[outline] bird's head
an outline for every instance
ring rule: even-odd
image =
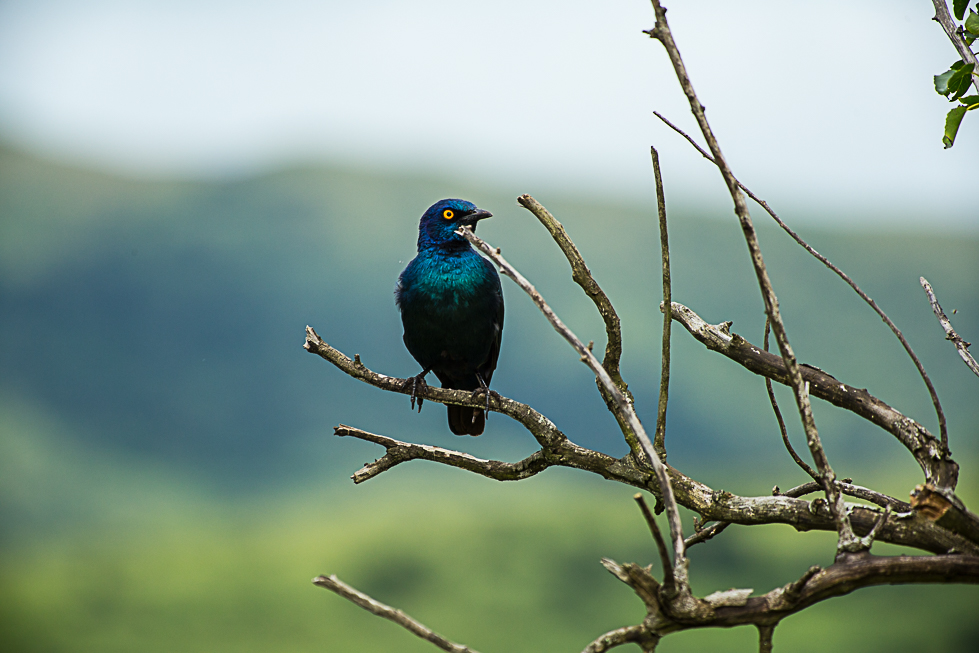
[[[470,202],[458,199],[443,199],[430,206],[420,220],[418,246],[420,250],[426,247],[466,243],[463,237],[455,233],[461,226],[470,226],[474,231],[477,221],[493,216],[490,212],[478,208]]]

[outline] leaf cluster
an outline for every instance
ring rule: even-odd
[[[959,105],[951,109],[947,114],[943,138],[945,150],[953,146],[960,125],[966,113],[979,107],[979,95],[965,96],[973,82],[975,64],[958,60],[944,73],[934,76],[935,91],[953,102],[959,101]],[[979,13],[970,9],[966,16],[969,0],[953,0],[953,13],[956,19],[965,22],[956,30],[968,47],[979,37]],[[979,10],[979,1],[975,6]]]

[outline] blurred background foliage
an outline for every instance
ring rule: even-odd
[[[642,604],[597,564],[600,556],[652,564],[653,546],[627,489],[561,469],[515,484],[501,484],[427,463],[410,463],[356,488],[346,477],[382,452],[371,444],[332,437],[331,427],[341,422],[390,436],[511,460],[534,451],[533,439],[505,417],[494,415],[483,438],[462,440],[449,434],[440,405],[412,414],[406,397],[372,390],[302,350],[303,327],[310,323],[326,341],[381,373],[405,377],[418,371],[402,344],[393,282],[414,251],[418,215],[441,197],[464,197],[495,213],[479,231],[536,285],[578,336],[603,346],[603,325],[544,230],[513,199],[528,190],[317,164],[231,180],[169,182],[131,179],[49,161],[2,147],[0,168],[0,648],[14,651],[197,651],[430,650],[431,646],[308,583],[315,574],[332,573],[416,617],[453,640],[487,651],[575,651],[603,631],[642,619]],[[813,246],[847,271],[897,321],[929,370],[947,409],[953,453],[962,466],[960,493],[971,506],[979,501],[976,382],[939,329],[916,279],[927,276],[963,337],[979,334],[979,241],[973,233],[927,233],[928,215],[899,216],[894,221],[921,224],[921,231],[804,231]],[[741,494],[763,494],[806,481],[782,448],[761,380],[704,349],[680,328],[675,330],[668,442],[671,463],[703,482]],[[925,388],[887,328],[841,283],[756,212],[767,260],[798,357],[884,399],[937,432]],[[624,319],[624,374],[648,423],[655,415],[660,340],[658,237],[653,206],[602,201],[565,191],[536,196],[563,222]],[[979,639],[978,590],[970,587],[891,587],[865,589],[788,619],[775,634],[782,650],[970,650]],[[506,283],[507,321],[495,390],[542,410],[581,445],[622,456],[626,449],[587,372],[525,297]],[[765,317],[736,221],[725,203],[670,203],[674,299],[760,345]],[[833,535],[775,527],[735,528],[692,551],[694,589],[701,593],[737,586],[764,592],[832,559]],[[816,404],[817,420],[836,473],[903,498],[920,479],[916,465],[888,434],[825,404]],[[683,633],[663,640],[662,650],[754,650],[753,630]],[[801,428],[789,418],[792,438],[802,448]]]

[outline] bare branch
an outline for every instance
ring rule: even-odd
[[[333,364],[348,375],[381,389],[402,394],[411,394],[412,390],[406,379],[382,375],[368,369],[357,356],[352,360],[348,357],[322,340],[312,327],[307,326],[304,347],[308,352],[316,354]],[[567,441],[566,437],[550,420],[527,405],[502,397],[495,393],[490,393],[488,408],[506,415],[516,420],[531,432],[543,448],[553,448]],[[474,400],[470,391],[438,388],[427,385],[416,393],[419,397],[443,404],[453,404],[483,408],[487,407],[486,399],[482,397]]]
[[[812,395],[859,415],[889,432],[912,453],[930,483],[950,490],[955,487],[958,475],[958,465],[943,450],[940,442],[924,427],[862,389],[855,388],[839,381],[831,375],[815,367],[804,365],[800,371]],[[708,348],[730,358],[750,371],[786,385],[790,382],[782,359],[766,352],[730,331],[730,324],[710,325],[688,307],[673,302],[672,314],[694,337]]]
[[[521,480],[535,475],[553,465],[542,449],[521,461],[513,463],[481,459],[467,454],[429,445],[423,445],[403,442],[384,436],[371,433],[350,426],[340,425],[334,428],[334,434],[341,437],[348,436],[375,443],[385,447],[387,451],[383,457],[355,472],[351,478],[357,484],[364,482],[401,463],[413,460],[428,460],[467,470],[492,479],[502,481]]]
[[[948,452],[948,439],[945,415],[936,391],[923,365],[900,330],[872,298],[868,295],[844,272],[812,247],[784,222],[778,216],[765,200],[761,199],[735,178],[738,187],[763,208],[786,233],[809,253],[836,274],[868,304],[891,330],[911,359],[928,390],[937,416],[943,451]],[[716,163],[713,157],[705,151],[686,133],[657,112],[653,112],[659,119],[683,137],[701,154],[712,163]]]
[[[739,625],[774,626],[786,617],[824,600],[849,593],[860,588],[886,584],[943,583],[979,584],[979,557],[961,555],[880,557],[863,552],[841,554],[836,563],[825,569],[813,566],[799,579],[760,596],[747,598],[715,607],[710,614],[692,618],[675,618],[659,605],[647,605],[649,616],[644,623],[651,634],[662,636],[675,631],[709,627],[730,627]],[[624,572],[629,572],[629,563],[618,566]]]
[[[548,231],[567,259],[572,269],[572,279],[581,287],[597,308],[605,323],[607,339],[605,354],[602,364],[620,391],[632,400],[632,396],[620,373],[619,367],[622,351],[621,328],[620,320],[609,299],[594,278],[573,241],[569,237],[564,227],[551,213],[528,193],[517,197],[517,202],[532,213]]]
[[[622,351],[620,320],[607,296],[595,280],[576,246],[569,236],[561,223],[544,207],[527,193],[517,198],[517,202],[532,213],[548,231],[567,259],[572,269],[572,279],[580,286],[595,305],[603,319],[606,329],[607,341],[604,359],[602,365],[619,390],[631,404],[633,397],[620,373],[619,366]],[[642,459],[645,455],[638,437],[622,413],[616,409],[616,400],[608,391],[600,378],[596,376],[596,384],[608,409],[616,419],[630,449],[638,459]]]
[[[808,445],[819,473],[832,512],[838,528],[838,552],[856,551],[861,546],[846,512],[842,496],[835,487],[835,474],[824,452],[812,412],[808,392],[781,317],[777,299],[770,280],[747,206],[704,113],[704,108],[697,97],[668,24],[665,10],[658,0],[651,0],[657,21],[648,34],[659,41],[667,51],[678,79],[709,148],[727,186],[747,244],[765,308],[782,355],[806,435]]]
[[[979,68],[976,57],[969,47],[964,41],[955,24],[949,12],[945,0],[932,0],[935,8],[936,14],[932,19],[940,24],[961,58],[964,62],[975,66],[974,71]],[[975,89],[979,92],[979,80],[974,72],[972,76],[972,82]]]
[[[797,465],[818,483],[819,478],[816,472],[806,463],[800,458],[794,449],[788,437],[787,430],[775,396],[770,378],[765,377],[765,383],[770,402],[777,420],[783,442],[788,452]],[[769,352],[769,344],[770,322],[766,319],[763,343],[764,351]]]
[[[835,529],[834,521],[816,503],[787,496],[767,497],[745,497],[714,489],[665,465],[678,502],[701,516],[704,521],[723,521],[746,525],[765,524],[788,524],[801,531]],[[541,445],[542,457],[552,466],[562,466],[589,472],[660,496],[661,488],[658,478],[651,474],[630,455],[619,459],[580,446],[570,441],[547,418],[526,405],[501,397],[494,397],[490,408],[513,417],[532,433]],[[954,521],[947,528],[944,517],[937,526],[930,518],[890,520],[876,539],[936,553],[954,551],[979,555],[979,536],[959,535]],[[404,393],[405,380],[376,373],[323,342],[312,329],[307,329],[306,349],[321,356],[352,377],[388,391]],[[344,434],[387,446],[404,447],[400,452],[423,453],[419,458],[467,469],[480,466],[464,454],[445,457],[410,448],[410,444],[343,426]],[[424,395],[433,401],[449,403],[471,401],[469,392],[428,387]],[[876,512],[854,507],[851,518],[858,533],[868,533],[879,516]],[[484,468],[470,470],[498,480],[512,480],[504,473],[494,474],[503,467],[493,467],[496,461],[488,461]],[[537,463],[533,455],[514,466],[526,465],[531,470]],[[357,473],[359,478],[372,477],[369,466]],[[393,459],[380,463],[384,470],[393,466]]]
[[[920,283],[925,291],[934,312],[946,334],[946,339],[952,342],[958,351],[960,356],[973,373],[979,376],[979,365],[969,352],[968,347],[972,344],[963,340],[953,329],[949,319],[944,312],[941,307],[934,292],[932,287],[924,277],[920,277]]]
[[[663,297],[663,303],[665,307],[662,337],[661,377],[654,448],[664,461],[666,460],[665,434],[670,374],[671,338],[671,305],[672,299],[669,246],[665,200],[658,153],[655,147],[650,147],[657,198],[657,206],[661,246]]]
[[[387,619],[399,625],[421,638],[430,642],[439,648],[450,653],[479,653],[473,649],[450,641],[425,626],[400,610],[391,607],[377,601],[371,597],[340,581],[335,574],[328,577],[322,576],[314,578],[312,582],[316,585],[329,590],[346,599],[373,614]]]

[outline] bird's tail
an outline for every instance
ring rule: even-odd
[[[485,424],[485,416],[484,409],[447,404],[448,416],[448,421],[451,431],[457,435],[468,435],[477,436],[483,433]]]

